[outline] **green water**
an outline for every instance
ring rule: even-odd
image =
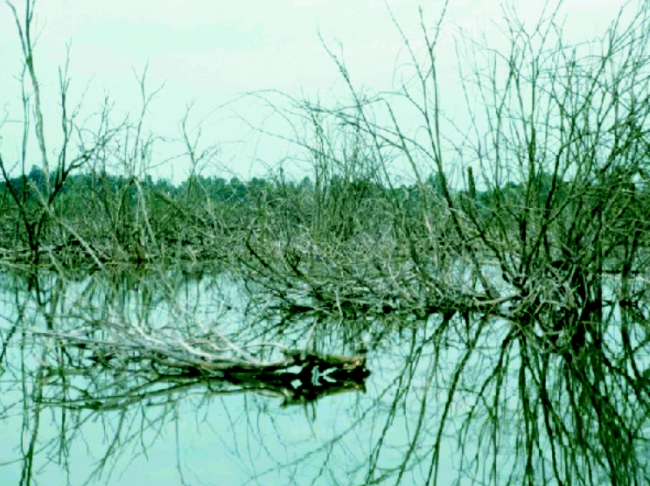
[[[244,283],[223,275],[198,279],[172,274],[158,277],[129,275],[107,277],[98,275],[73,281],[49,274],[33,278],[5,274],[0,281],[0,333],[2,349],[0,392],[0,484],[221,485],[509,484],[559,484],[553,474],[579,477],[580,467],[588,471],[577,484],[609,484],[607,477],[577,451],[575,457],[558,457],[559,447],[549,429],[536,377],[545,375],[554,415],[565,410],[567,431],[577,425],[569,413],[578,405],[591,414],[589,403],[573,404],[562,392],[578,386],[562,375],[562,365],[538,376],[534,369],[560,360],[522,347],[503,351],[511,326],[502,320],[485,318],[477,325],[458,316],[446,323],[437,315],[426,320],[361,318],[357,321],[274,315],[271,302]],[[164,381],[145,385],[136,371],[121,374],[90,359],[91,350],[65,345],[63,335],[110,341],[119,329],[137,330],[132,336],[177,336],[218,331],[240,346],[267,343],[328,354],[352,355],[367,346],[367,366],[370,372],[362,387],[289,407],[279,394],[197,381],[172,384]],[[613,380],[602,379],[599,386],[611,390],[611,403],[620,417],[634,422],[639,437],[647,430],[646,422],[631,410],[644,406],[640,399]],[[630,470],[630,483],[644,472],[640,459],[638,471]],[[635,444],[634,452],[641,459],[646,451]],[[605,450],[594,435],[594,450]],[[617,395],[627,393],[619,405]]]

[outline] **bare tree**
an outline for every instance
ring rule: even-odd
[[[294,100],[288,109],[273,105],[284,117],[299,115],[314,122],[313,138],[304,136],[296,121],[297,144],[312,154],[317,180],[327,168],[354,159],[337,144],[337,133],[354,132],[362,142],[363,164],[389,190],[382,193],[390,217],[369,218],[343,246],[336,234],[322,239],[302,226],[276,238],[276,247],[259,231],[251,241],[249,273],[290,310],[298,309],[343,318],[387,314],[428,316],[437,313],[455,318],[440,319],[439,341],[462,339],[466,347],[455,360],[448,378],[445,411],[439,423],[437,450],[451,422],[449,415],[459,397],[472,389],[474,402],[459,439],[468,440],[479,427],[478,448],[464,448],[464,472],[484,474],[490,484],[538,484],[549,480],[560,484],[643,484],[650,474],[644,460],[648,410],[647,354],[648,162],[650,99],[650,6],[643,1],[631,17],[623,9],[598,42],[568,46],[563,35],[560,4],[548,3],[536,25],[528,26],[507,8],[502,31],[510,46],[506,52],[461,36],[456,45],[470,128],[454,126],[445,116],[436,58],[444,15],[432,27],[420,11],[424,51],[417,50],[396,22],[412,70],[395,92],[368,96],[355,86],[342,58],[331,54],[350,91],[351,103],[330,107]],[[406,204],[388,169],[397,156],[411,168],[416,196]],[[378,237],[374,225],[377,220],[389,221],[388,238]],[[439,467],[437,453],[430,464],[428,480],[435,485]],[[473,373],[480,349],[490,350],[477,375]],[[420,122],[413,132],[407,131],[415,112]],[[354,218],[357,209],[349,207],[347,217]]]
[[[107,146],[120,127],[111,127],[109,123],[109,104],[105,105],[97,117],[96,125],[92,130],[79,121],[84,96],[72,108],[69,98],[71,80],[69,76],[69,53],[64,67],[59,70],[59,104],[60,110],[58,123],[61,129],[60,142],[54,154],[50,151],[45,129],[55,122],[45,119],[40,81],[35,58],[35,0],[26,0],[21,11],[13,2],[6,0],[6,5],[13,15],[23,56],[23,67],[20,78],[22,91],[23,128],[20,158],[15,164],[5,160],[0,153],[0,169],[7,188],[17,208],[23,228],[31,261],[38,264],[41,256],[42,237],[55,218],[54,203],[61,192],[69,175],[84,166]],[[33,159],[34,142],[40,163],[36,173],[42,177],[42,185],[27,178],[29,168]],[[19,187],[10,176],[11,168],[20,167],[21,181]],[[86,243],[86,250],[94,254]]]

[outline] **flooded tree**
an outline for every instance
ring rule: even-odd
[[[343,58],[331,55],[350,91],[350,102],[332,108],[295,99],[286,112],[302,115],[314,128],[296,141],[312,155],[315,177],[346,178],[362,172],[384,187],[395,187],[388,168],[395,159],[405,160],[415,181],[415,211],[392,191],[380,194],[387,212],[379,212],[351,235],[323,237],[299,226],[270,251],[261,231],[251,243],[251,254],[259,263],[248,273],[289,309],[309,302],[313,313],[350,319],[372,316],[442,316],[437,332],[439,343],[461,340],[464,344],[444,378],[442,365],[436,378],[445,383],[445,412],[439,421],[435,451],[443,447],[443,437],[460,426],[449,415],[459,401],[472,403],[460,429],[461,445],[480,429],[475,447],[462,446],[461,473],[489,484],[642,484],[650,474],[644,460],[648,409],[646,308],[648,139],[649,91],[648,5],[642,2],[634,15],[623,9],[597,43],[567,45],[560,19],[560,5],[547,4],[537,24],[524,24],[513,10],[505,10],[504,34],[509,48],[497,50],[461,36],[456,44],[470,128],[462,129],[447,121],[437,62],[443,19],[432,25],[421,12],[422,52],[402,33],[409,67],[397,92],[372,95],[354,86]],[[426,484],[439,481],[439,455],[433,455]],[[348,146],[362,147],[363,158],[349,158]],[[436,188],[432,191],[426,172],[435,174]],[[420,118],[413,130],[413,116]],[[322,197],[313,204],[327,204]]]
[[[536,24],[526,23],[505,6],[501,49],[458,34],[455,45],[464,100],[453,100],[466,114],[467,126],[459,127],[449,118],[438,65],[447,7],[434,22],[420,10],[420,41],[417,45],[392,18],[406,55],[393,92],[373,92],[355,85],[343,59],[325,46],[350,96],[331,105],[269,92],[250,94],[293,132],[297,159],[309,163],[311,174],[293,179],[281,168],[249,182],[233,175],[203,175],[199,169],[214,162],[219,150],[213,144],[203,150],[188,128],[189,110],[181,122],[179,141],[192,172],[180,186],[150,177],[158,137],[145,131],[145,115],[157,92],[147,89],[146,71],[138,78],[142,107],[135,121],[111,121],[110,102],[102,105],[93,127],[78,123],[82,103],[71,109],[68,71],[60,71],[60,144],[53,156],[46,133],[33,38],[34,1],[8,2],[24,55],[21,81],[25,128],[21,159],[9,162],[0,152],[0,392],[0,419],[12,441],[1,464],[18,484],[44,483],[53,471],[70,484],[114,481],[118,470],[142,471],[174,442],[171,458],[182,484],[205,484],[237,462],[242,483],[349,484],[646,484],[650,479],[647,443],[650,417],[648,179],[650,92],[650,4],[628,5],[595,42],[568,44],[560,4],[547,4]],[[214,449],[205,473],[189,455],[194,442]],[[393,171],[398,163],[408,169],[408,180]]]

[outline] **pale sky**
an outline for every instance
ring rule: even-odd
[[[49,103],[47,133],[51,152],[55,153],[57,69],[65,63],[66,43],[71,45],[72,98],[77,99],[91,82],[84,106],[89,112],[96,110],[106,91],[117,105],[116,114],[139,111],[139,93],[133,70],[141,72],[148,63],[148,84],[151,90],[166,83],[148,114],[148,129],[161,136],[175,137],[187,104],[195,103],[194,122],[203,119],[203,140],[220,145],[219,168],[206,169],[206,175],[218,175],[218,171],[231,171],[245,177],[262,174],[265,167],[275,167],[293,149],[254,135],[233,117],[238,114],[258,126],[267,112],[243,102],[217,109],[245,92],[273,89],[295,96],[329,99],[340,97],[346,90],[319,39],[319,34],[338,53],[340,44],[353,81],[372,90],[390,90],[395,71],[404,65],[402,43],[388,13],[388,5],[409,37],[416,43],[420,39],[418,6],[422,4],[427,20],[433,27],[444,1],[388,0],[47,0],[36,2],[36,27],[40,35],[36,49],[36,66]],[[486,39],[498,48],[497,26],[503,14],[498,1],[474,0],[451,0],[440,51],[441,89],[447,102],[459,97],[453,40],[460,28],[474,36],[486,31]],[[11,121],[20,118],[20,86],[17,80],[21,62],[15,26],[8,7],[0,3],[0,104]],[[623,2],[616,0],[566,0],[563,11],[576,39],[589,38],[609,23]],[[16,160],[20,134],[18,123],[7,123],[0,129],[2,154],[5,160]],[[180,160],[156,169],[156,173],[179,181],[187,175],[188,165]],[[523,19],[535,19],[539,10],[538,1],[513,0]],[[24,0],[11,0],[21,10]],[[168,155],[162,147],[160,157]]]

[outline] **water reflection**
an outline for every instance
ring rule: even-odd
[[[197,280],[173,273],[155,276],[128,273],[66,281],[56,275],[33,277],[6,275],[1,279],[0,335],[2,339],[0,387],[1,483],[6,484],[243,484],[560,484],[559,477],[572,484],[643,484],[647,481],[646,450],[649,384],[644,371],[648,341],[641,319],[646,315],[642,306],[611,311],[610,336],[599,352],[568,360],[521,338],[516,324],[488,316],[433,316],[426,321],[405,318],[381,319],[364,317],[352,322],[306,315],[299,317],[257,312],[266,297],[225,275]],[[204,353],[222,356],[207,367]],[[362,346],[370,346],[367,356],[359,353]]]

